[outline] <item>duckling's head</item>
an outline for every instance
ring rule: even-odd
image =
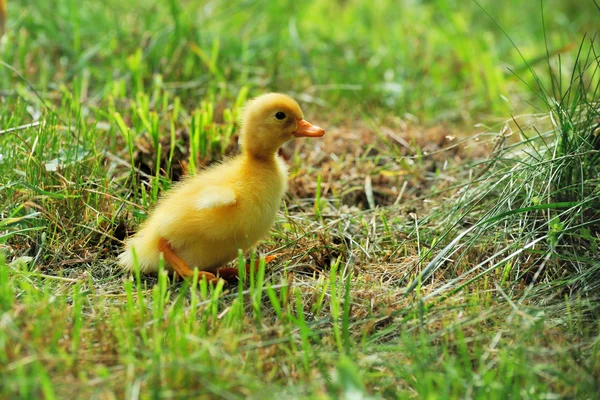
[[[321,137],[326,133],[322,128],[312,125],[304,120],[302,111],[297,102],[287,95],[276,93],[268,93],[260,96],[252,100],[247,104],[242,121],[241,134],[242,147],[247,154],[260,159],[272,157],[284,143],[296,137]]]

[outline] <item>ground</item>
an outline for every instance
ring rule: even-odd
[[[377,1],[244,2],[155,1],[31,1],[26,6],[9,2],[4,36],[0,42],[0,279],[0,398],[594,398],[600,386],[600,347],[598,321],[600,219],[598,103],[600,72],[596,39],[599,8],[595,1],[566,4],[560,1],[527,2]],[[271,234],[249,258],[272,255],[277,259],[237,284],[209,288],[205,282],[177,280],[163,271],[157,276],[127,275],[114,262],[125,238],[134,232],[162,193],[183,176],[237,152],[238,116],[247,98],[269,91],[286,92],[299,100],[307,120],[327,129],[324,138],[291,142],[280,150],[290,168],[289,190]]]

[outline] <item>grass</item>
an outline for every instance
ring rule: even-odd
[[[243,2],[152,1],[34,1],[8,4],[5,35],[0,42],[0,259],[0,398],[536,398],[593,398],[600,385],[598,309],[600,224],[598,180],[599,150],[597,2],[519,2],[379,1]],[[182,176],[238,150],[236,121],[247,98],[271,90],[285,91],[300,99],[307,118],[328,130],[324,139],[292,143],[282,150],[290,166],[290,188],[276,225],[259,250],[278,258],[234,287],[209,288],[204,281],[176,282],[163,270],[155,277],[123,274],[114,263],[123,239],[134,231],[163,191]],[[255,255],[241,254],[236,266]]]

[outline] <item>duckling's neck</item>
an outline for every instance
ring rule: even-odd
[[[243,151],[242,156],[245,161],[251,163],[255,163],[266,164],[275,163],[277,158],[278,150],[274,151],[265,152],[263,151],[259,152],[255,152],[248,149]]]
[[[274,161],[278,151],[284,141],[268,129],[258,126],[249,131],[245,124],[242,128],[241,137],[242,152],[246,158],[261,161]],[[258,124],[250,124],[254,126]]]

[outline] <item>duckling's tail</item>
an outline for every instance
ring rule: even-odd
[[[124,269],[131,272],[136,271],[136,265],[139,266],[140,272],[145,273],[153,272],[158,270],[160,253],[158,246],[159,236],[143,230],[126,240],[124,251],[118,257],[118,264]]]

